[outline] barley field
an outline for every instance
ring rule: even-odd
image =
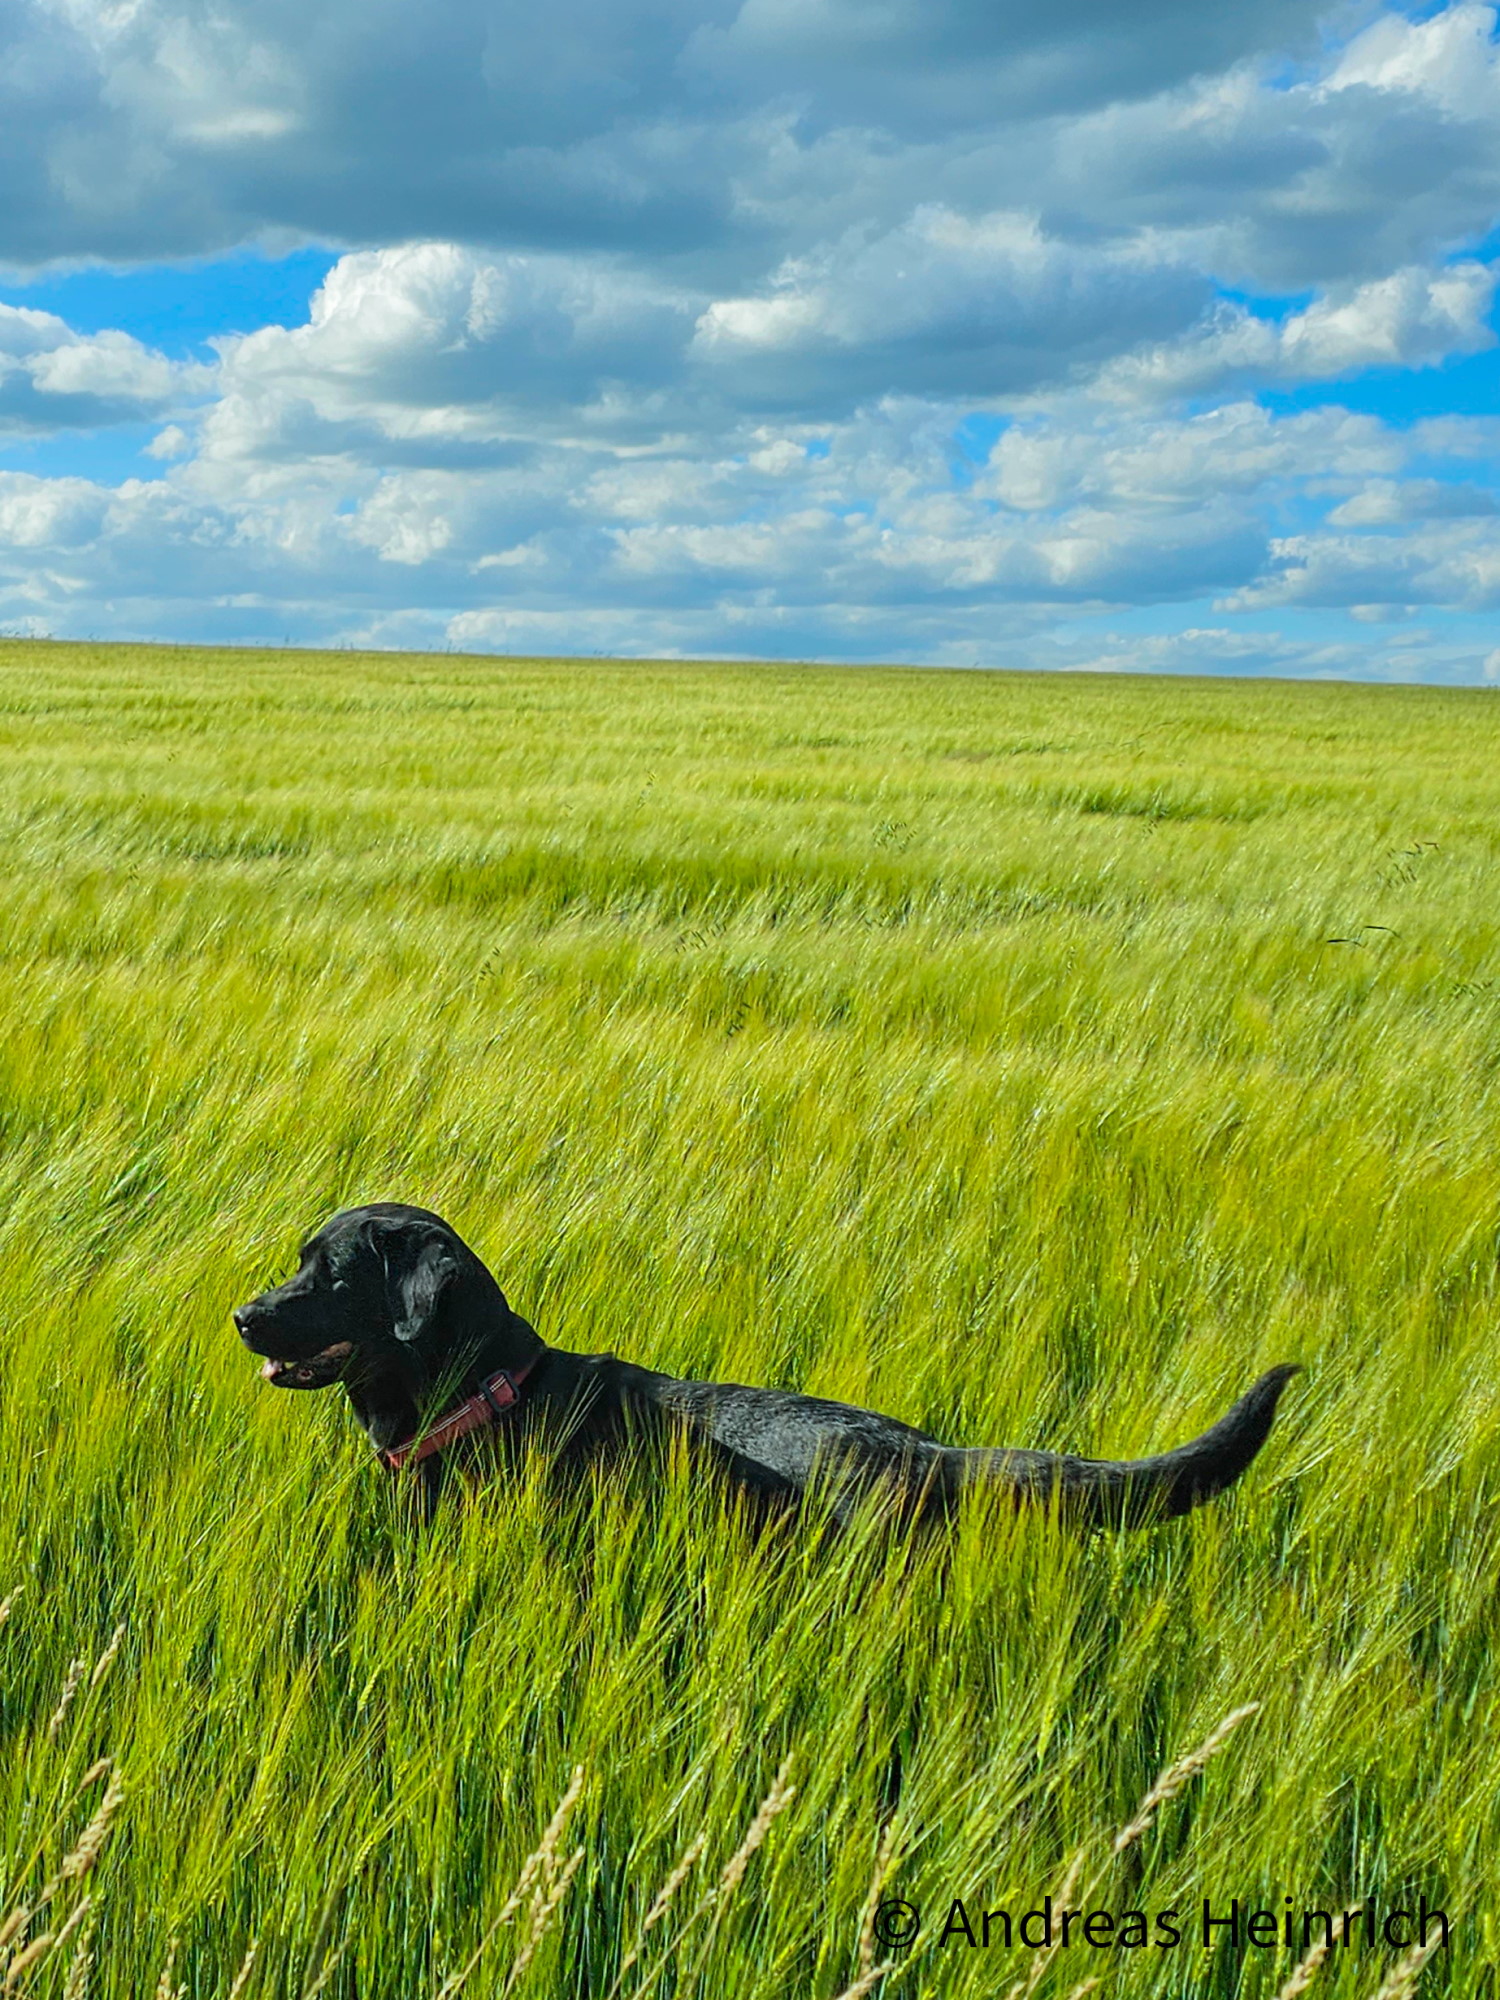
[[[1480,692],[954,673],[170,650],[13,642],[0,647],[0,823],[5,871],[0,1062],[0,1851],[6,1994],[431,2000],[457,1994],[834,2000],[842,1994],[1185,2000],[1495,1994],[1500,1941],[1500,1410],[1495,1391],[1500,1172],[1500,697]],[[426,1535],[407,1523],[341,1397],[272,1393],[235,1339],[229,1308],[288,1273],[300,1238],[339,1206],[384,1197],[438,1208],[549,1340],[689,1374],[800,1388],[875,1406],[950,1439],[1134,1456],[1195,1435],[1272,1362],[1304,1362],[1266,1451],[1228,1499],[1145,1533],[1087,1536],[977,1500],[951,1536],[903,1544],[877,1521],[760,1540],[682,1468],[560,1496],[536,1464],[521,1487],[449,1498]],[[1452,1923],[1424,1963],[1403,1922],[1305,1965],[1303,1911],[1420,1909]],[[1111,1919],[1050,1948],[1002,1932],[1045,1899]],[[1203,1904],[1273,1913],[1273,1937],[1201,1933]],[[905,1948],[876,1936],[876,1909],[897,1897],[920,1918]]]

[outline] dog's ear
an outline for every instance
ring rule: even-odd
[[[418,1342],[430,1329],[449,1285],[461,1274],[462,1265],[453,1245],[436,1235],[418,1237],[411,1229],[376,1235],[374,1240],[385,1270],[388,1309],[395,1337],[405,1343]]]

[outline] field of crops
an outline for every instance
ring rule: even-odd
[[[1500,1171],[1500,697],[1432,690],[847,670],[173,651],[15,643],[1,647],[0,1588],[0,1847],[9,1992],[426,2000],[443,1993],[734,1998],[1102,1993],[1151,2000],[1492,1993],[1500,1947],[1500,1403],[1496,1403]],[[544,1477],[449,1502],[426,1537],[405,1522],[342,1398],[272,1393],[236,1341],[228,1310],[289,1270],[300,1238],[340,1205],[384,1197],[436,1207],[456,1224],[547,1339],[689,1374],[808,1389],[881,1408],[950,1439],[1134,1455],[1193,1436],[1274,1361],[1303,1361],[1267,1450],[1229,1499],[1144,1533],[1094,1536],[977,1503],[950,1539],[893,1546],[878,1526],[757,1541],[685,1472],[560,1496]],[[1452,1923],[1426,1965],[1362,1928],[1303,1973],[1302,1911],[1421,1909]],[[1051,1948],[1002,1933],[1047,1898],[1113,1919]],[[1119,1846],[1157,1775],[1258,1703]],[[909,1949],[880,1942],[872,1912],[897,1897],[920,1915]],[[1272,1910],[1276,1942],[1246,1941],[1248,1911]]]

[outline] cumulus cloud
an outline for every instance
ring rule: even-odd
[[[1242,291],[1287,295],[1308,290],[1349,290],[1405,266],[1441,263],[1457,248],[1484,236],[1500,202],[1500,69],[1493,8],[1462,2],[1423,23],[1389,11],[1326,60],[1287,74],[1287,65],[1264,61],[1202,76],[1143,101],[1117,101],[1027,135],[1020,152],[1040,210],[1054,227],[1079,226],[1097,233],[1151,229],[1174,240],[1180,253]],[[1463,89],[1438,86],[1459,73]]]
[[[820,121],[872,122],[908,136],[990,123],[998,116],[1077,108],[1099,100],[1141,97],[1201,71],[1222,69],[1265,45],[1308,47],[1319,9],[1300,0],[1268,0],[1235,10],[1203,9],[1186,0],[1134,0],[1126,7],[1099,0],[1068,0],[1042,10],[1019,0],[888,0],[876,9],[852,0],[743,0],[726,25],[706,23],[692,37],[692,59],[726,87],[800,93],[816,101]]]
[[[1085,372],[1102,359],[1161,332],[1190,324],[1203,309],[1210,289],[1202,273],[1180,265],[1156,242],[1069,243],[1047,235],[1034,215],[1004,211],[969,217],[934,203],[920,207],[898,227],[869,241],[856,234],[819,255],[791,260],[759,294],[714,301],[697,320],[692,352],[703,368],[730,374],[740,398],[770,405],[832,407],[857,403],[895,383],[911,394],[945,393],[972,397],[1011,396]]]
[[[97,540],[111,503],[108,492],[82,479],[46,478],[14,473],[0,473],[0,549],[25,553],[42,550],[59,556]]]
[[[693,302],[652,280],[604,261],[552,256],[486,256],[449,244],[417,244],[342,257],[314,298],[305,327],[267,327],[247,336],[219,341],[222,395],[208,432],[213,448],[258,453],[354,450],[375,440],[386,457],[392,444],[405,443],[413,455],[538,433],[646,428],[659,435],[663,412],[638,406],[677,373],[693,317]],[[611,392],[628,383],[631,403]]]
[[[1496,345],[1489,319],[1497,277],[1494,267],[1467,260],[1438,271],[1407,268],[1343,294],[1326,297],[1281,318],[1255,316],[1239,306],[1221,306],[1182,339],[1123,355],[1100,372],[1101,391],[1128,398],[1197,395],[1251,379],[1269,383],[1345,377],[1373,367],[1408,368],[1429,366]]]
[[[1500,74],[1492,8],[1462,0],[1421,21],[1375,6],[1330,27],[1302,0],[1212,10],[1185,0],[1066,0],[1041,11],[1012,0],[570,0],[544,14],[505,0],[292,8],[282,0],[0,0],[0,166],[16,196],[0,212],[0,256],[14,265],[188,255],[235,243],[321,241],[342,249],[303,320],[219,334],[206,364],[176,362],[123,330],[87,334],[23,304],[0,309],[0,430],[27,442],[128,423],[155,430],[122,483],[6,473],[0,491],[0,622],[197,636],[304,636],[429,643],[982,660],[1002,643],[1036,664],[1341,672],[1380,634],[1380,663],[1481,674],[1486,653],[1438,625],[1486,615],[1495,602],[1498,428],[1467,417],[1405,426],[1339,406],[1281,410],[1265,392],[1436,368],[1491,348],[1496,272],[1485,238],[1500,210]],[[1175,605],[1183,631],[1125,639],[1098,624]]]
[[[974,488],[1017,510],[1037,513],[1076,504],[1111,505],[1140,515],[1165,510],[1195,510],[1209,500],[1295,486],[1314,475],[1323,481],[1359,481],[1400,468],[1412,445],[1376,419],[1333,407],[1278,418],[1256,401],[1243,400],[1187,417],[1121,410],[1111,403],[1084,404],[1012,425],[996,442]]]
[[[1467,121],[1482,122],[1492,118],[1496,109],[1495,16],[1493,8],[1476,0],[1464,0],[1421,21],[1394,12],[1377,17],[1339,53],[1322,88],[1327,96],[1362,88],[1418,96]]]
[[[121,331],[108,330],[89,337],[78,334],[55,314],[0,304],[0,431],[44,433],[66,428],[88,429],[119,422],[149,420],[209,383],[208,370],[172,362]]]
[[[1383,618],[1418,607],[1443,606],[1474,612],[1492,612],[1500,603],[1500,521],[1486,517],[1433,521],[1400,536],[1320,532],[1275,539],[1269,548],[1268,574],[1224,600],[1224,609],[1253,610],[1293,605],[1355,610]]]
[[[390,0],[375,12],[340,0],[312,9],[238,0],[0,0],[0,160],[10,197],[0,215],[0,261],[188,255],[270,236],[370,247],[427,238],[496,249],[604,252],[675,261],[721,297],[750,297],[786,255],[818,254],[854,227],[890,232],[925,203],[975,221],[1003,211],[1040,215],[1045,230],[1075,244],[1150,230],[1213,238],[1206,261],[1237,283],[1352,281],[1422,258],[1487,225],[1500,176],[1493,10],[1467,0],[1422,23],[1383,13],[1343,47],[1320,43],[1316,0],[1270,0],[1219,10],[1188,0],[1074,0],[1042,9],[1008,0],[636,0],[567,0],[543,12],[510,0]]]
[[[0,623],[50,602],[62,618],[80,618],[84,600],[56,577],[86,578],[88,602],[135,603],[142,619],[209,617],[214,630],[251,633],[284,611],[320,637],[420,632],[427,643],[505,644],[527,631],[564,650],[608,629],[627,650],[750,651],[797,651],[830,656],[965,657],[1000,614],[1010,634],[1039,634],[1048,619],[1218,598],[1242,613],[1277,605],[1488,604],[1496,568],[1482,494],[1432,428],[1398,432],[1372,418],[1330,409],[1278,417],[1249,401],[1197,416],[1156,413],[1084,397],[1008,426],[962,482],[954,482],[954,413],[939,402],[892,402],[809,433],[744,421],[709,456],[638,453],[604,438],[551,440],[517,463],[378,470],[352,455],[259,467],[262,433],[228,430],[154,480],[108,487],[12,475],[0,506]],[[1324,525],[1302,538],[1277,534],[1277,513],[1318,485]],[[1450,428],[1447,443],[1472,445],[1468,432]]]
[[[1500,499],[1492,489],[1457,479],[1441,481],[1427,477],[1402,480],[1372,481],[1327,514],[1328,525],[1340,528],[1389,528],[1420,520],[1488,517],[1500,513]]]

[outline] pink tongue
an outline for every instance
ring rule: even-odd
[[[283,1361],[273,1359],[266,1361],[260,1373],[262,1378],[268,1381],[273,1381],[281,1374],[288,1364]]]

